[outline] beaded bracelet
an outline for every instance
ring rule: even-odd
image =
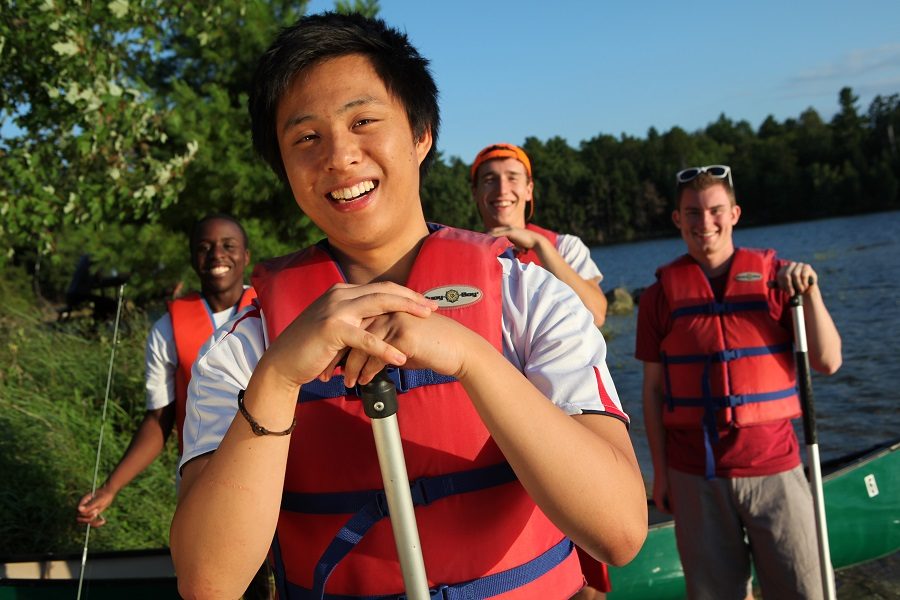
[[[240,412],[249,424],[254,434],[258,436],[269,435],[282,436],[289,435],[294,429],[296,425],[296,419],[293,420],[291,426],[285,430],[281,431],[271,431],[261,426],[250,414],[245,407],[243,401],[245,390],[241,389],[238,394],[238,407]]]

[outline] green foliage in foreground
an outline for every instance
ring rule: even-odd
[[[113,321],[95,326],[87,320],[56,323],[31,302],[27,279],[21,272],[8,268],[0,270],[0,292],[5,300],[0,305],[0,435],[0,472],[5,476],[0,492],[0,555],[81,551],[86,528],[75,523],[75,507],[80,497],[91,490],[113,334]],[[168,530],[175,503],[174,474],[178,455],[174,438],[163,455],[121,492],[107,512],[108,525],[90,532],[90,550],[150,548],[168,545]],[[123,315],[104,430],[98,486],[122,456],[144,411],[143,369],[143,347],[149,323],[147,317],[130,309]]]

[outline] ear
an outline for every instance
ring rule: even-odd
[[[433,140],[431,128],[429,126],[415,142],[416,146],[416,151],[418,163],[420,166],[423,161],[431,149],[433,144]]]
[[[732,219],[731,225],[733,226],[737,224],[741,215],[741,206],[736,204],[731,207]]]
[[[249,249],[245,249],[244,253],[243,268],[246,269],[246,268],[250,263],[251,257],[251,253]]]
[[[680,211],[676,209],[675,211],[674,209],[671,215],[672,221],[676,228],[680,229],[681,228],[680,221]]]

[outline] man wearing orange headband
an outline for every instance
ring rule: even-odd
[[[576,236],[555,233],[528,222],[534,214],[533,178],[530,159],[522,149],[512,144],[498,143],[486,147],[480,151],[473,162],[470,173],[473,196],[486,229],[492,235],[509,239],[516,246],[515,255],[521,263],[535,263],[543,267],[572,289],[590,311],[598,328],[605,322],[607,300],[600,287],[602,273],[591,258],[588,247]],[[577,598],[582,599],[604,597],[598,592],[609,592],[611,588],[607,567],[579,549],[579,560],[588,585]]]
[[[533,179],[530,159],[522,149],[512,144],[500,143],[485,147],[476,157],[470,171],[472,193],[486,230],[494,236],[508,238],[516,247],[516,258],[523,263],[537,263],[569,286],[579,297],[592,314],[596,325],[601,326],[605,321],[607,301],[599,285],[603,276],[591,258],[588,247],[576,236],[556,233],[537,226],[529,222],[534,212]]]

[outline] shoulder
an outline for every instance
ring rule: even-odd
[[[558,234],[556,242],[556,246],[558,250],[567,249],[588,249],[587,246],[580,237],[572,234]]]
[[[166,312],[154,322],[150,329],[148,336],[148,340],[163,341],[170,341],[174,340],[174,336],[171,315],[167,312]]]
[[[586,322],[584,326],[594,328],[592,316],[571,288],[542,267],[532,263],[522,264],[518,260],[501,257],[502,274],[503,319],[512,330],[518,330],[523,333],[527,330],[533,333],[541,328],[554,326],[561,321],[568,323],[578,323],[577,327],[582,327],[581,321]]]
[[[639,301],[639,308],[649,307],[654,306],[660,302],[665,300],[665,297],[662,292],[662,285],[657,281],[641,291]]]

